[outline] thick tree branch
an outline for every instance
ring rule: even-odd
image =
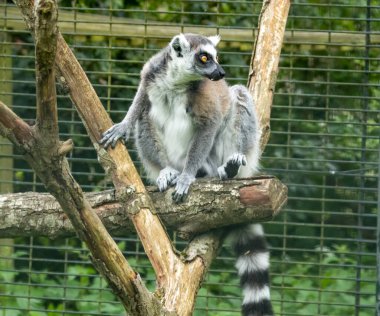
[[[282,44],[284,36],[286,23],[290,5],[290,0],[264,0],[262,9],[260,14],[258,30],[252,56],[248,81],[248,87],[253,97],[260,122],[262,130],[261,148],[263,151],[269,139],[270,131],[270,120],[271,110],[278,70],[278,66]]]
[[[57,101],[55,83],[54,63],[56,54],[57,38],[58,30],[57,26],[58,10],[56,2],[52,0],[41,0],[35,2],[35,36],[36,76],[36,89],[37,117],[36,119],[38,130],[45,133],[45,137],[54,137],[58,140],[58,128]]]
[[[20,118],[7,106],[0,100],[0,135],[1,135],[7,138],[21,151],[25,147],[31,145],[27,145],[33,140],[33,129]]]
[[[179,235],[186,239],[198,234],[233,224],[241,224],[254,221],[256,222],[268,220],[276,215],[286,201],[286,187],[273,177],[259,177],[254,179],[225,181],[207,180],[197,181],[192,188],[191,201],[178,205],[171,202],[170,198],[171,190],[166,194],[157,191],[155,187],[147,188],[154,203],[157,212],[167,229],[177,231]],[[0,237],[46,236],[50,238],[73,236],[75,231],[53,196],[46,193],[31,193],[0,194]],[[114,236],[124,236],[132,230],[133,226],[126,213],[117,198],[114,189],[106,191],[86,194],[87,200],[98,215],[109,232]],[[138,196],[131,197],[131,201],[138,203]]]

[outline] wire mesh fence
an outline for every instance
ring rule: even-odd
[[[380,4],[376,1],[325,0],[292,2],[281,58],[271,119],[271,137],[261,161],[263,172],[276,175],[289,187],[289,203],[281,215],[265,225],[271,249],[272,298],[277,315],[375,315],[379,294],[376,286],[378,261],[377,256],[379,206],[380,70]],[[121,1],[61,0],[60,5],[60,29],[89,77],[102,102],[115,122],[121,120],[136,91],[141,68],[145,61],[166,44],[178,32],[193,32],[207,34],[221,34],[220,59],[226,71],[229,83],[245,83],[262,1],[149,1],[145,0]],[[51,240],[41,237],[34,238],[0,239],[0,315],[122,315],[123,309],[94,269],[88,258],[88,252],[77,238]],[[32,124],[35,112],[34,44],[17,8],[7,1],[0,1],[0,99]],[[74,139],[75,147],[69,158],[74,176],[86,191],[101,190],[112,186],[99,165],[91,143],[79,118],[64,90],[60,90],[58,98],[61,139]],[[240,293],[232,254],[226,244],[214,263],[200,291],[194,315],[240,315]],[[45,190],[31,169],[4,139],[0,139],[0,193]],[[130,261],[153,290],[154,274],[136,236],[132,234],[116,240]],[[173,235],[179,247],[184,243]],[[132,150],[132,156],[137,160],[136,152]]]

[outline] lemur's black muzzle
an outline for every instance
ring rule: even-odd
[[[216,81],[221,79],[224,78],[225,74],[225,72],[223,68],[218,64],[216,64],[216,67],[213,72],[211,72],[208,76],[209,79],[213,81]]]

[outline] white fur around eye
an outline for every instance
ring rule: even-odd
[[[207,45],[202,45],[200,48],[201,51],[206,53],[210,55],[211,57],[212,55],[213,60],[216,60],[217,52],[214,46],[210,44],[205,44]]]

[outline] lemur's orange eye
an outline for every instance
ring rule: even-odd
[[[206,55],[202,55],[200,58],[200,60],[204,63],[206,63],[208,61],[208,57]]]

